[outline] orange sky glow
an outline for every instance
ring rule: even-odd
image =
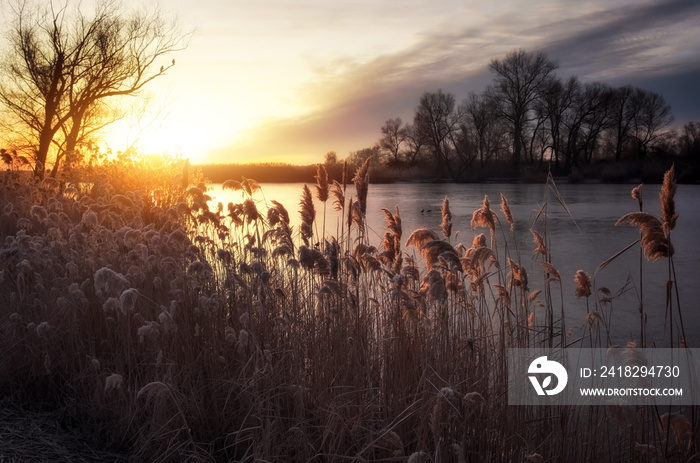
[[[410,121],[421,93],[441,89],[453,93],[460,102],[470,91],[481,92],[490,81],[488,62],[520,47],[529,51],[543,50],[560,63],[559,76],[576,75],[584,81],[599,80],[615,85],[634,84],[661,93],[671,105],[677,120],[700,120],[700,94],[695,83],[700,77],[700,2],[693,0],[592,0],[583,1],[535,0],[525,3],[518,0],[500,0],[489,4],[474,0],[409,0],[400,4],[387,0],[363,0],[348,2],[263,0],[255,2],[244,0],[172,0],[161,5],[165,11],[178,16],[184,30],[195,30],[187,49],[164,59],[166,64],[174,57],[177,64],[149,87],[150,114],[140,120],[125,120],[112,127],[105,139],[112,150],[119,152],[133,143],[144,153],[181,152],[194,163],[286,162],[296,164],[319,163],[326,152],[335,151],[340,159],[377,141],[384,121],[395,116]],[[126,7],[139,7],[140,0],[124,0]]]

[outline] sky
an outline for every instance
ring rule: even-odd
[[[165,65],[174,57],[177,64],[149,88],[157,117],[115,129],[108,139],[115,150],[135,141],[144,152],[181,151],[195,163],[266,162],[321,163],[326,152],[335,151],[341,160],[352,151],[371,146],[378,140],[383,122],[396,116],[410,122],[421,94],[440,89],[453,93],[459,102],[471,91],[480,92],[493,80],[487,64],[516,49],[545,52],[560,64],[557,74],[564,79],[576,74],[583,82],[600,81],[615,85],[636,85],[662,94],[671,106],[678,124],[700,119],[700,0],[496,0],[488,2],[471,0],[356,0],[352,2],[319,0],[171,0],[161,5],[166,14],[176,14],[184,31],[194,31],[187,48],[164,59]],[[142,0],[123,0],[127,6],[138,7]]]

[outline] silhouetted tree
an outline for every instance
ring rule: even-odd
[[[380,164],[382,157],[381,151],[378,144],[375,144],[374,146],[358,150],[350,153],[347,159],[349,165],[354,167],[358,167],[362,165],[367,159],[371,159],[371,164],[376,165]]]
[[[598,148],[599,142],[604,132],[611,125],[611,119],[612,103],[614,96],[614,90],[607,85],[601,83],[593,82],[584,85],[582,96],[575,101],[581,108],[579,112],[581,119],[579,142],[577,146],[571,149],[579,151],[586,163],[590,163],[594,156]],[[576,159],[579,160],[579,154],[575,154]]]
[[[401,118],[396,118],[392,119],[388,119],[381,128],[382,136],[379,141],[379,145],[382,150],[387,153],[390,163],[397,164],[403,161],[401,157],[402,153],[401,148],[405,144],[407,137],[407,131]]]
[[[338,162],[337,153],[334,151],[329,151],[331,152],[327,152],[324,156],[324,164],[328,166],[332,166],[334,165]]]
[[[471,92],[463,104],[466,124],[471,125],[475,139],[475,144],[481,168],[483,168],[485,161],[496,154],[499,143],[500,135],[500,127],[496,115],[496,111],[492,99],[488,98],[486,94],[478,94]]]
[[[680,155],[691,157],[693,159],[700,160],[700,123],[692,121],[683,126],[678,137],[678,144]]]
[[[450,160],[451,151],[454,146],[454,136],[459,127],[461,116],[460,112],[455,111],[455,97],[451,94],[439,90],[435,92],[427,92],[423,94],[415,111],[413,126],[417,136],[428,146],[431,151],[440,175],[453,175],[453,170]]]
[[[495,75],[494,82],[479,94],[472,92],[459,106],[455,106],[455,97],[441,90],[423,93],[415,110],[413,124],[403,124],[400,118],[388,119],[382,127],[379,147],[394,163],[402,159],[410,165],[422,160],[432,160],[438,175],[459,178],[477,162],[482,168],[488,160],[510,160],[515,168],[522,162],[543,166],[548,162],[564,174],[583,164],[589,164],[595,159],[620,158],[624,151],[636,154],[641,161],[653,149],[689,153],[697,152],[697,123],[687,125],[682,136],[675,140],[667,129],[673,121],[670,107],[659,94],[630,86],[615,88],[600,82],[584,83],[574,76],[562,81],[554,73],[558,65],[544,54],[518,50],[510,53],[504,58],[491,61],[490,68]],[[369,154],[362,150],[353,157],[365,159]]]
[[[426,154],[427,146],[420,131],[416,130],[413,124],[408,123],[404,126],[406,134],[404,156],[405,162],[409,165],[414,165],[423,160]]]
[[[615,160],[619,161],[622,155],[623,149],[633,125],[633,122],[637,115],[638,108],[632,96],[634,91],[632,87],[628,85],[615,89],[611,106],[611,132],[614,146]]]
[[[473,168],[474,161],[478,159],[479,151],[477,144],[477,137],[473,132],[473,126],[465,121],[460,124],[458,129],[453,136],[455,165],[454,178],[457,179],[461,178],[465,173]]]
[[[663,132],[674,120],[669,106],[661,95],[641,88],[628,86],[615,89],[612,100],[611,123],[611,134],[615,149],[615,160],[619,161],[626,147],[635,149],[640,160],[645,158],[649,146],[659,138]]]
[[[514,166],[518,168],[522,156],[524,132],[530,117],[529,113],[535,100],[539,97],[546,83],[551,79],[559,64],[548,58],[546,54],[542,52],[532,53],[521,50],[510,52],[504,59],[493,59],[488,67],[495,75],[494,84],[491,88],[490,94],[497,104],[497,112],[498,116],[508,122],[511,129],[511,137],[513,146],[512,159]]]
[[[52,145],[60,146],[58,164],[62,153],[71,153],[84,137],[120,117],[109,110],[115,107],[109,104],[115,98],[128,95],[138,95],[149,82],[164,74],[175,62],[158,66],[157,60],[185,47],[188,35],[182,33],[175,21],[169,21],[154,8],[124,12],[116,2],[106,0],[98,2],[92,14],[87,16],[76,3],[72,8],[70,2],[57,6],[52,3],[20,1],[12,10],[14,21],[9,31],[9,53],[3,57],[1,68],[0,101],[23,130],[27,141],[34,149],[37,174],[43,177],[47,159]]]
[[[649,147],[661,137],[666,134],[665,129],[673,123],[674,118],[671,112],[671,107],[666,102],[662,95],[651,91],[639,88],[635,88],[633,95],[637,109],[637,115],[633,122],[632,131],[632,135],[636,141],[639,159],[644,161]]]
[[[601,132],[608,126],[611,95],[609,87],[596,83],[582,85],[576,77],[572,77],[567,80],[552,79],[545,85],[541,94],[534,106],[538,121],[544,120],[546,129],[542,136],[540,158],[543,162],[545,150],[551,149],[554,164],[556,168],[560,168],[560,160],[563,155],[564,169],[567,173],[581,162],[589,163],[596,149]]]

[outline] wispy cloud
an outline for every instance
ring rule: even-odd
[[[664,78],[673,79],[673,75],[697,72],[700,53],[700,3],[695,0],[657,0],[639,5],[635,3],[581,2],[576,11],[561,9],[561,2],[542,1],[533,3],[532,10],[522,11],[508,10],[499,15],[492,15],[487,22],[475,22],[457,27],[435,29],[422,32],[411,45],[399,50],[370,57],[346,57],[315,63],[314,77],[298,89],[298,96],[314,110],[300,117],[267,120],[249,132],[248,143],[241,142],[234,151],[242,157],[266,152],[278,159],[286,154],[293,163],[303,157],[320,160],[325,152],[335,149],[342,158],[351,150],[363,148],[377,140],[381,124],[388,118],[399,116],[409,119],[421,93],[442,88],[464,98],[469,90],[481,91],[491,79],[487,67],[490,60],[502,56],[513,48],[542,49],[561,63],[560,76],[577,75],[585,80],[600,80],[618,84],[639,82],[642,76],[648,79],[655,75],[655,86],[663,87]],[[686,91],[698,92],[693,86]]]
[[[662,0],[644,4],[636,8],[625,7],[613,7],[601,14],[600,12],[579,18],[567,20],[546,26],[550,33],[549,45],[542,47],[553,56],[561,57],[562,63],[568,71],[580,74],[584,77],[603,79],[615,78],[636,72],[651,72],[657,74],[669,74],[697,63],[700,52],[700,32],[697,26],[700,21],[700,2],[693,0]]]

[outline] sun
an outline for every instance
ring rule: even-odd
[[[104,134],[102,138],[106,146],[115,153],[131,148],[135,149],[145,155],[182,154],[184,158],[189,158],[191,163],[200,163],[206,161],[206,148],[200,143],[198,134],[187,130],[183,130],[176,126],[166,126],[142,129],[138,127],[115,123],[110,128],[108,132]]]
[[[206,149],[199,134],[192,130],[184,130],[179,127],[164,127],[155,130],[142,136],[138,144],[139,150],[146,154],[180,154],[189,159],[192,164],[198,164],[206,161]]]

